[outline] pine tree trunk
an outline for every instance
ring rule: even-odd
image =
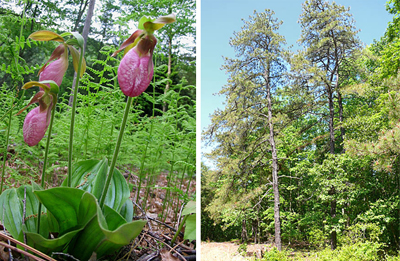
[[[280,201],[279,197],[278,176],[278,164],[277,151],[275,143],[274,134],[274,127],[272,121],[272,109],[271,92],[269,84],[269,72],[265,77],[267,80],[266,86],[267,98],[268,117],[268,121],[270,136],[270,143],[272,151],[272,170],[274,201],[274,212],[275,234],[275,243],[278,250],[281,251],[282,247],[281,240],[281,236],[280,213]]]
[[[339,120],[342,125],[344,120],[343,113],[343,101],[342,96],[339,90],[337,90],[338,96],[339,114]],[[343,127],[343,126],[340,127],[341,136],[341,140],[343,143],[344,139],[345,131]],[[345,149],[343,145],[342,149],[342,153],[345,153]]]
[[[334,106],[333,93],[332,89],[328,86],[328,95],[329,109],[330,115],[329,120],[330,142],[330,152],[331,154],[335,154],[335,146],[334,125]],[[337,245],[337,236],[336,231],[332,231],[331,234],[331,239],[330,241],[332,250],[336,249]],[[330,214],[332,218],[332,219],[336,217],[336,200],[332,200],[330,206]],[[335,188],[332,186],[328,194],[334,196],[335,192]]]

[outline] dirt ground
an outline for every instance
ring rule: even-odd
[[[239,245],[235,243],[227,242],[220,242],[222,243],[212,242],[208,243],[203,241],[201,244],[201,261],[225,261],[229,260],[236,261],[251,260],[255,260],[256,256],[260,258],[262,253],[266,250],[266,245],[258,244],[251,244],[247,245],[247,257],[242,257],[244,256],[239,255],[238,250]]]

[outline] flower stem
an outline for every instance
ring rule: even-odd
[[[83,59],[83,48],[81,48],[80,53],[80,58],[78,66],[77,75],[75,83],[75,87],[73,96],[73,100],[71,116],[70,132],[68,156],[68,178],[67,183],[68,187],[71,187],[72,177],[72,161],[73,141],[74,125],[76,109],[77,97],[79,87],[79,83],[82,65]]]
[[[188,216],[189,215],[186,215],[180,224],[177,231],[176,232],[172,240],[171,241],[171,246],[173,245],[176,239],[183,227],[183,226],[185,223]]]
[[[121,125],[119,134],[116,146],[114,152],[111,164],[109,169],[107,179],[100,200],[99,204],[101,208],[103,208],[106,196],[109,186],[111,182],[118,155],[120,147],[124,133],[128,116],[130,112],[130,107],[132,103],[133,99],[133,97],[128,97],[123,118]]]
[[[55,105],[54,103],[51,113],[51,118],[49,127],[48,131],[48,135],[45,149],[44,162],[42,172],[41,182],[41,186],[44,190],[45,186],[45,174],[47,163],[48,157],[48,153],[50,142],[51,137],[52,129],[55,113]],[[41,209],[42,205],[39,201],[38,213],[37,232],[39,234],[40,225]]]

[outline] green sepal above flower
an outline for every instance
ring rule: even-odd
[[[138,29],[144,30],[148,33],[152,33],[157,30],[161,29],[165,24],[169,24],[175,22],[176,20],[176,15],[174,14],[170,14],[170,15],[158,17],[159,18],[154,18],[143,16],[139,21]]]
[[[35,82],[37,81],[32,81],[27,83],[22,86],[22,89],[26,90],[36,86],[42,88],[43,90],[34,95],[30,101],[27,106],[20,110],[16,115],[20,114],[25,110],[32,104],[38,102],[40,108],[40,112],[43,112],[50,109],[51,110],[55,105],[57,101],[57,97],[59,92],[59,87],[54,81],[50,80],[45,80],[47,81]]]
[[[129,50],[138,45],[139,56],[144,55],[150,52],[151,56],[157,42],[156,38],[153,35],[154,31],[158,30],[166,24],[172,23],[176,21],[176,14],[171,14],[166,16],[162,16],[158,18],[151,18],[144,15],[139,21],[138,29],[124,42],[122,44],[118,50],[111,55],[114,56],[123,50],[124,50],[124,56]]]
[[[66,47],[68,47],[73,59],[73,66],[76,73],[78,69],[79,59],[79,55],[80,53],[74,46],[81,48],[83,48],[84,43],[84,39],[79,33],[75,32],[66,32],[60,35],[56,33],[49,31],[45,30],[41,30],[31,34],[28,38],[39,41],[56,41],[61,43],[53,52],[50,58],[40,70],[39,74],[44,70],[49,62],[55,59],[62,58],[67,64],[68,58],[68,52]],[[83,57],[82,67],[80,77],[82,77],[86,69],[86,63]],[[67,39],[63,38],[68,36],[72,36],[72,38]],[[61,84],[61,82],[58,83]]]
[[[65,42],[63,37],[54,32],[45,30],[41,30],[33,33],[27,38],[29,38],[33,40],[40,41],[50,41]]]

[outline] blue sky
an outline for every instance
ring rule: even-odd
[[[234,51],[229,44],[229,40],[233,35],[233,31],[240,31],[243,24],[242,19],[248,20],[249,16],[253,14],[254,10],[261,12],[268,8],[275,12],[275,17],[283,21],[278,34],[285,36],[288,45],[292,45],[296,49],[298,45],[297,42],[300,36],[301,30],[297,22],[301,13],[303,0],[201,0],[201,129],[204,130],[210,123],[210,115],[214,112],[216,108],[223,108],[224,96],[213,95],[221,90],[228,80],[225,71],[219,70],[223,64],[223,57],[234,57]],[[375,38],[378,41],[385,31],[388,22],[392,20],[392,15],[388,14],[385,8],[385,0],[335,0],[337,4],[351,7],[350,12],[353,16],[357,29],[361,30],[358,35],[362,42],[366,45],[371,44]]]

